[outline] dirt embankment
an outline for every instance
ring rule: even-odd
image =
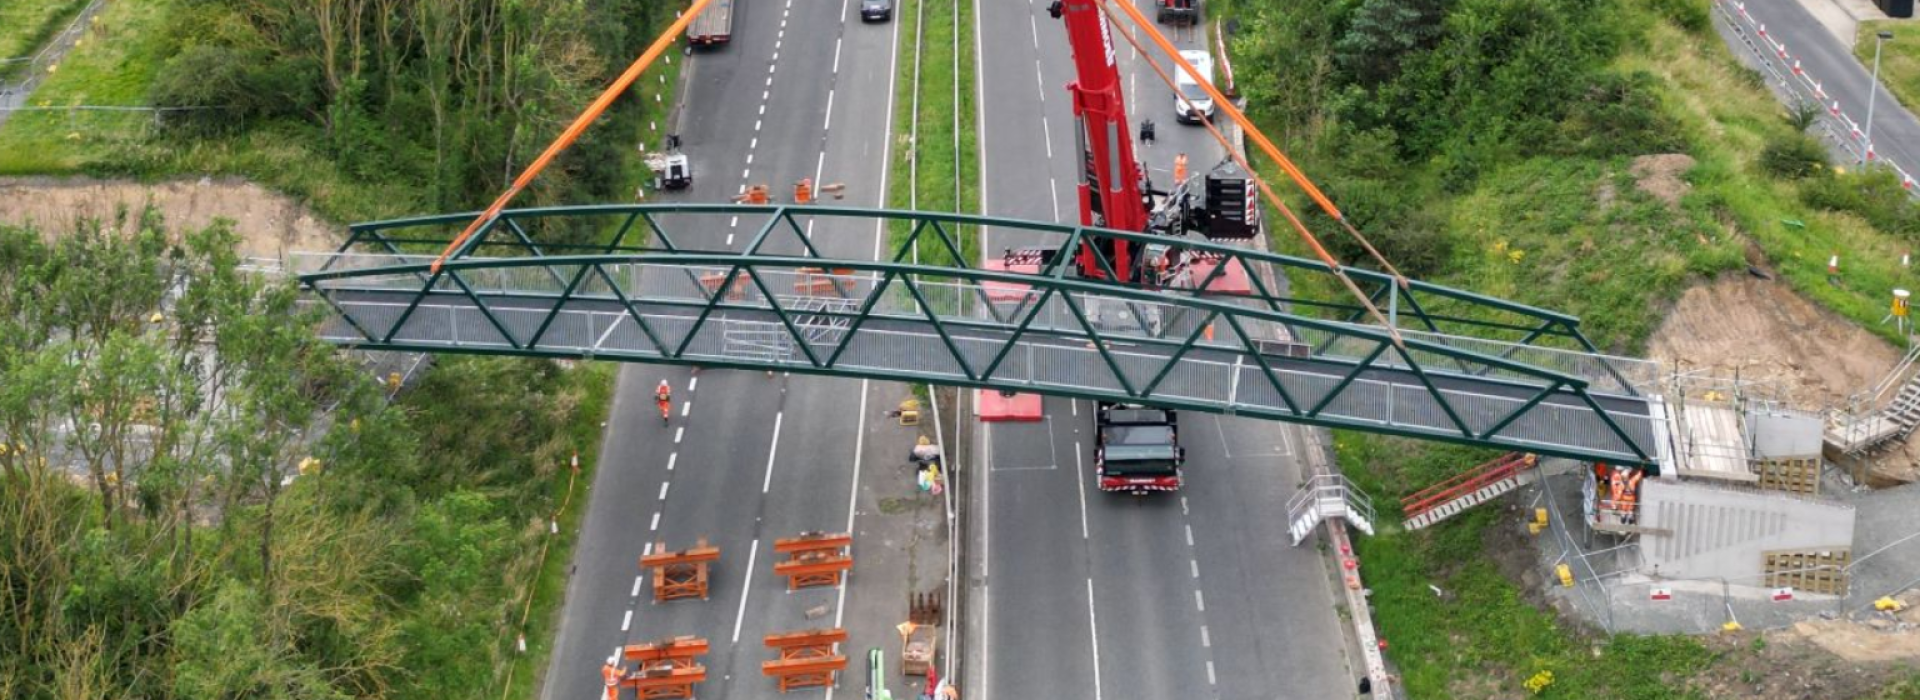
[[[1792,407],[1807,410],[1846,406],[1850,396],[1864,392],[1882,380],[1898,363],[1903,352],[1865,329],[1802,298],[1783,283],[1742,275],[1728,277],[1689,289],[1656,332],[1649,345],[1649,356],[1678,371],[1708,369],[1713,374],[1757,382],[1756,393],[1772,391]],[[1910,440],[1873,458],[1870,482],[1881,486],[1920,480],[1920,440]]]
[[[81,178],[0,178],[0,223],[29,224],[49,232],[68,230],[75,222],[92,219],[111,223],[122,209],[130,214],[124,228],[130,231],[143,207],[154,206],[163,214],[169,228],[176,232],[203,228],[222,218],[234,222],[234,229],[242,238],[242,256],[279,259],[295,251],[328,251],[336,247],[344,228],[317,218],[295,200],[247,181],[227,179],[205,179],[151,184]]]

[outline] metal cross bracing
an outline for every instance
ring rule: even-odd
[[[1655,414],[1642,391],[1658,373],[1650,362],[1595,354],[1572,317],[1471,293],[1349,268],[1346,274],[1373,287],[1405,343],[1375,325],[1340,319],[1359,305],[1293,298],[1273,280],[1331,272],[1318,262],[1235,247],[1103,229],[963,215],[811,206],[749,206],[720,204],[569,207],[505,211],[436,267],[433,254],[472,213],[355,225],[348,242],[335,254],[296,256],[294,263],[311,300],[332,312],[319,332],[331,342],[362,348],[601,359],[792,371],[1027,392],[1267,418],[1625,464],[1654,463]],[[1065,252],[1102,239],[1146,249],[1169,246],[1227,261],[1190,288],[1153,288],[1074,278],[1069,254],[1054,255],[1034,275],[911,263],[917,245],[964,262],[962,241],[985,226],[1051,235]],[[826,259],[813,244],[813,235],[876,235],[878,221],[900,232],[891,254],[876,260]],[[1248,271],[1250,294],[1200,294],[1231,264]],[[737,250],[717,242],[735,230],[751,235]],[[1511,339],[1467,338],[1462,331]],[[1301,315],[1309,307],[1333,319]]]

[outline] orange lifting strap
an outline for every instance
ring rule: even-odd
[[[850,554],[851,534],[812,532],[789,538],[776,540],[775,552],[789,555],[786,560],[775,562],[774,573],[789,577],[789,590],[813,586],[841,584],[843,574],[853,566],[853,559]]]
[[[696,597],[708,599],[710,565],[719,559],[720,550],[708,544],[705,537],[698,539],[695,547],[682,551],[668,551],[664,542],[654,544],[654,553],[641,557],[640,564],[643,569],[652,568],[654,600],[660,602]]]
[[[653,44],[589,105],[538,158],[533,161],[495,201],[443,250],[431,265],[431,270],[436,274],[447,259],[458,251],[474,233],[497,216],[514,197],[536,178],[538,174],[579,137],[621,94],[625,93],[658,56],[668,49],[693,20],[710,4],[713,0],[693,0],[692,4],[676,21],[657,37]]]
[[[845,669],[848,659],[843,655],[836,653],[835,645],[847,642],[848,634],[843,628],[834,628],[769,634],[763,642],[779,654],[779,658],[763,662],[763,675],[778,678],[782,694],[794,688],[823,687],[833,685],[834,674]]]

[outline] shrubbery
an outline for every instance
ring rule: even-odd
[[[1767,144],[1760,153],[1757,163],[1762,170],[1775,177],[1785,179],[1803,179],[1824,173],[1827,168],[1827,153],[1825,147],[1811,137],[1801,134],[1795,134]]]

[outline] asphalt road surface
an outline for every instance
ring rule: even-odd
[[[1180,493],[1140,497],[1100,492],[1092,481],[1092,406],[1084,401],[1047,399],[1044,423],[994,423],[979,432],[985,477],[974,509],[984,535],[974,544],[975,631],[970,670],[973,697],[1006,700],[1033,698],[1333,698],[1350,696],[1353,686],[1324,565],[1313,549],[1287,547],[1284,505],[1299,477],[1299,439],[1284,425],[1190,413],[1180,415],[1182,442],[1187,448],[1186,487]],[[1047,15],[1045,0],[977,1],[984,209],[989,214],[1047,221],[1077,222],[1072,106],[1065,85],[1074,78],[1064,28]],[[1205,172],[1223,155],[1203,128],[1175,123],[1170,89],[1115,35],[1132,120],[1153,119],[1158,144],[1135,150],[1164,187],[1176,153],[1187,152],[1191,172]],[[1037,243],[1009,232],[987,231],[986,254]],[[1190,31],[1180,35],[1182,48],[1202,48],[1206,37]]]
[[[1790,55],[1799,60],[1807,74],[1820,81],[1826,93],[1839,103],[1842,110],[1865,128],[1872,75],[1869,67],[1864,65],[1797,0],[1782,0],[1771,2],[1747,2],[1747,12],[1765,26],[1770,36],[1785,45]],[[1873,139],[1876,153],[1920,178],[1920,121],[1883,88],[1873,104]],[[1730,48],[1744,61],[1753,60],[1746,46],[1735,44]],[[1897,37],[1894,41],[1914,41],[1916,36]]]
[[[759,672],[765,634],[834,624],[849,627],[848,657],[889,642],[905,605],[897,584],[860,571],[901,567],[896,551],[867,543],[875,498],[899,489],[890,467],[906,449],[873,415],[902,388],[857,380],[631,365],[622,369],[575,558],[558,635],[541,693],[551,700],[602,698],[601,663],[621,645],[680,635],[704,636],[712,645],[707,682],[695,689],[701,698],[774,698],[778,689]],[[659,195],[653,201],[723,202],[752,183],[767,184],[780,199],[790,198],[794,181],[845,182],[848,204],[880,206],[897,25],[862,23],[851,0],[770,0],[736,4],[732,45],[675,59],[690,61],[679,129],[696,174],[689,191]],[[856,571],[845,587],[790,592],[772,572],[773,540],[815,530],[855,532]],[[655,604],[637,561],[655,540],[675,549],[689,547],[702,536],[722,550],[713,572],[711,600]],[[825,256],[872,259],[880,229],[813,232]],[[737,228],[704,230],[697,247],[741,249],[755,232]],[[663,378],[673,385],[672,424],[662,426],[652,400],[653,387]],[[767,252],[798,253],[797,241],[774,239]],[[853,697],[859,684],[854,685],[826,693]],[[811,619],[805,611],[824,606],[830,613]]]

